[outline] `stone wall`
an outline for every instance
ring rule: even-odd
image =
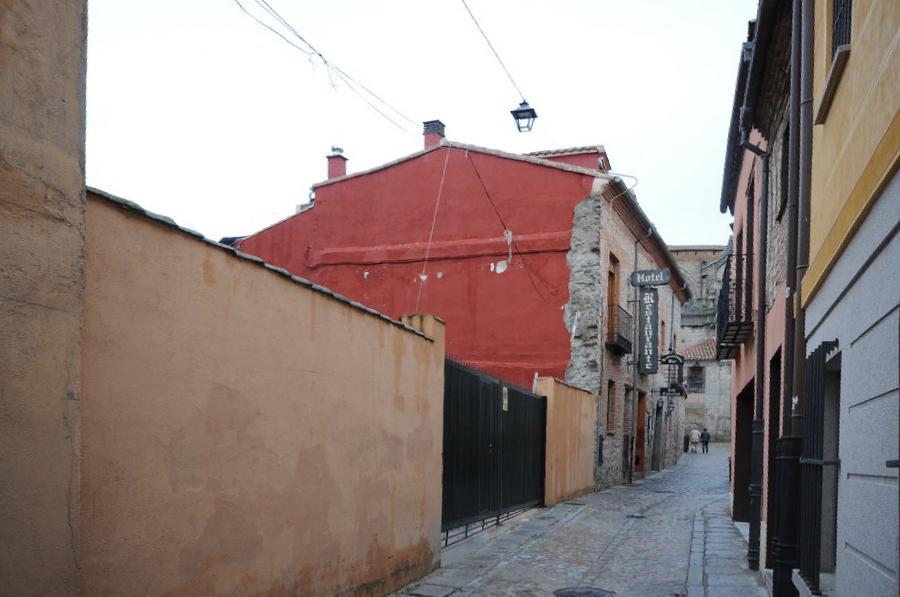
[[[724,254],[728,247],[695,247],[685,246],[672,249],[685,277],[691,283],[694,298],[685,305],[680,331],[681,339],[679,343],[680,353],[703,340],[716,338],[715,316],[719,290],[721,286],[725,265]],[[704,370],[704,392],[690,392],[685,404],[684,421],[686,433],[693,428],[710,430],[713,441],[726,441],[730,440],[731,416],[731,366],[730,361],[718,361],[705,358],[687,358],[685,364],[685,377],[690,366],[702,366]],[[691,316],[702,312],[709,312],[711,317]]]
[[[86,1],[55,2],[8,0],[0,8],[0,331],[0,487],[0,594],[21,596],[72,596],[78,593],[80,478],[80,415],[81,379],[80,343],[84,280],[84,160]]]
[[[768,236],[767,241],[766,294],[767,310],[771,310],[778,288],[786,283],[786,262],[787,240],[786,221],[784,217],[788,184],[787,177],[787,141],[789,113],[786,107],[778,114],[779,118],[775,126],[776,134],[769,146],[770,157],[769,162]]]
[[[565,308],[566,325],[571,334],[571,358],[566,374],[566,381],[595,393],[599,397],[597,425],[595,471],[594,479],[596,489],[623,483],[625,472],[625,455],[629,453],[633,404],[631,354],[617,354],[605,346],[611,296],[630,314],[635,314],[629,276],[632,270],[662,267],[645,247],[640,247],[637,268],[634,263],[635,236],[622,214],[629,209],[621,204],[614,205],[602,195],[606,182],[597,180],[593,194],[575,208],[571,245],[567,260],[570,270],[569,301]],[[666,433],[659,460],[667,466],[675,462],[681,452],[680,439],[683,422],[681,413],[676,410],[662,429],[656,428],[655,419],[645,426],[645,469],[650,470],[654,433]],[[671,330],[673,288],[660,287],[660,327],[666,330],[665,337],[660,339],[662,355],[668,346],[668,335]],[[662,376],[639,376],[637,389],[644,394],[647,415],[654,415],[657,395],[653,391],[661,385]],[[608,276],[613,256],[618,263],[617,288],[608,289]],[[675,329],[680,328],[680,305],[675,310]],[[633,351],[637,351],[637,343],[633,341]]]
[[[701,430],[706,427],[712,435],[712,441],[721,442],[726,442],[730,440],[731,421],[731,403],[730,398],[731,380],[731,366],[730,361],[686,361],[685,368],[696,365],[704,367],[705,379],[705,392],[690,392],[685,404],[685,428],[686,432],[693,428]]]

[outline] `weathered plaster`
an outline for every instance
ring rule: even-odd
[[[13,0],[0,7],[0,219],[0,455],[0,592],[13,596],[77,595],[79,567],[79,481],[80,445],[79,420],[81,389],[80,332],[83,299],[84,203],[84,104],[86,25],[86,1],[56,3]]]
[[[84,380],[82,423],[82,583],[86,595],[385,594],[419,577],[439,564],[443,395],[443,324],[427,315],[408,318],[404,325],[382,319],[361,306],[296,282],[285,272],[242,258],[111,201],[88,197],[86,296],[82,345]]]
[[[547,397],[546,459],[544,504],[548,506],[591,491],[594,483],[594,458],[596,419],[596,395],[552,378],[539,378],[537,385],[537,393]]]

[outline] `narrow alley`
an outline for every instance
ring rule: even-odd
[[[766,596],[766,592],[746,564],[746,544],[728,516],[728,445],[711,445],[709,455],[684,455],[677,466],[627,486],[620,486],[567,501],[549,509],[534,509],[497,528],[492,528],[442,550],[442,567],[421,582],[408,586],[399,595],[438,597],[459,594],[486,595],[605,595],[717,597]],[[594,590],[566,591],[577,588]]]

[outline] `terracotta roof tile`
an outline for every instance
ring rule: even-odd
[[[706,338],[682,350],[682,355],[686,361],[693,360],[716,360],[716,340],[713,338]]]
[[[591,145],[589,146],[573,147],[538,151],[526,153],[526,155],[541,157],[576,155],[588,153],[602,153],[606,151],[603,145]]]

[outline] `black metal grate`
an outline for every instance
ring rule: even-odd
[[[740,346],[749,338],[753,330],[752,305],[750,293],[746,291],[747,287],[745,276],[752,268],[747,268],[747,263],[752,259],[752,255],[731,254],[726,263],[723,274],[722,286],[720,290],[717,306],[717,359],[733,359],[740,350]]]
[[[805,410],[803,421],[804,430],[800,463],[800,515],[798,551],[798,565],[800,573],[813,594],[818,594],[821,566],[821,542],[823,483],[824,449],[825,377],[826,359],[829,353],[837,347],[837,341],[821,343],[806,360]]]
[[[832,59],[840,46],[849,44],[851,40],[852,14],[852,0],[833,0],[832,31]]]
[[[489,518],[499,519],[511,512],[543,503],[546,409],[546,399],[448,359],[445,364],[442,524],[443,533],[462,526],[480,525]]]
[[[703,393],[705,390],[705,370],[703,366],[690,366],[687,371],[686,384],[686,390],[690,393]]]

